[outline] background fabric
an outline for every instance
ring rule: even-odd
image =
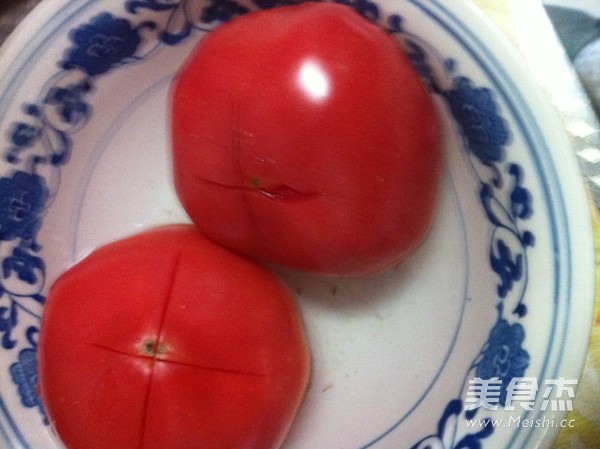
[[[594,220],[594,229],[596,256],[596,298],[593,324],[588,355],[574,403],[574,410],[569,414],[568,419],[574,419],[575,427],[563,429],[555,442],[554,449],[600,449],[600,293],[600,263],[598,255],[600,254],[600,216],[597,209],[593,208]]]
[[[574,419],[575,427],[562,430],[555,444],[555,449],[593,449],[600,448],[600,293],[600,262],[598,261],[600,252],[600,222],[598,210],[593,207],[596,254],[596,302],[593,325],[588,356],[580,382],[578,394],[574,403],[574,409],[569,418]],[[569,3],[568,6],[547,5],[546,10],[582,84],[591,100],[592,106],[598,115],[600,111],[600,1],[598,1],[595,8],[587,4],[585,10],[578,8],[576,3]]]
[[[14,28],[20,21],[34,6],[38,4],[41,0],[0,0],[0,43],[3,42]]]

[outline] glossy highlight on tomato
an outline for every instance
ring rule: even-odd
[[[65,272],[51,288],[43,318],[39,343],[40,392],[53,426],[68,449],[273,449],[280,446],[289,429],[301,402],[309,376],[309,353],[301,317],[294,301],[284,284],[265,268],[211,242],[188,224],[157,228],[102,247]]]
[[[382,271],[404,258],[424,240],[431,223],[440,186],[443,155],[440,140],[440,124],[432,99],[398,43],[391,35],[347,6],[333,3],[307,3],[250,13],[218,27],[204,37],[174,80],[171,101],[171,124],[174,182],[180,201],[198,228],[214,241],[251,256],[300,269],[328,275],[357,276]]]

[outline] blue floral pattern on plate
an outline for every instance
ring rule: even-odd
[[[0,243],[10,250],[3,252],[0,313],[1,349],[15,360],[10,369],[12,380],[24,407],[39,409],[42,419],[47,423],[45,412],[35,390],[37,379],[36,340],[39,329],[35,326],[20,326],[21,318],[24,314],[40,319],[39,312],[31,309],[26,298],[40,304],[44,302],[45,265],[37,239],[47,209],[56,193],[56,182],[41,175],[43,167],[51,167],[56,171],[69,162],[73,150],[72,135],[85,126],[94,112],[90,101],[97,79],[112,71],[151,57],[158,47],[179,45],[196,30],[209,31],[216,25],[257,8],[269,8],[297,1],[255,0],[251,3],[237,0],[128,0],[123,3],[123,15],[103,12],[74,28],[69,35],[69,46],[56,66],[56,71],[35,103],[24,104],[22,118],[13,123],[4,145],[4,161],[15,169],[0,179]],[[489,268],[496,274],[497,290],[489,293],[497,297],[496,321],[479,353],[473,354],[473,361],[465,379],[476,376],[484,379],[501,378],[504,393],[512,378],[525,376],[531,358],[527,350],[526,328],[522,321],[529,313],[524,299],[528,281],[527,250],[535,244],[535,235],[526,229],[526,222],[535,214],[534,199],[527,185],[527,174],[522,166],[508,159],[506,148],[512,138],[511,131],[501,113],[493,90],[462,74],[460,64],[437,53],[410,31],[405,18],[395,13],[387,15],[376,3],[366,0],[342,0],[369,19],[379,23],[402,40],[409,56],[433,95],[439,98],[454,118],[474,176],[478,181],[480,206],[492,229],[489,245]],[[458,418],[472,418],[476,412],[465,408],[463,397],[466,382],[440,413],[436,433],[424,437],[409,447],[481,448],[495,430],[490,426],[470,432],[458,431]],[[28,344],[15,353],[17,339],[25,339]],[[146,18],[146,11],[152,11],[152,21]]]

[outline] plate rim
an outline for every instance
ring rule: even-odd
[[[79,8],[83,9],[93,2],[92,0],[82,0],[69,2],[68,0],[45,0],[38,4],[34,9],[9,37],[0,50],[0,67],[5,62],[9,60],[11,56],[11,48],[13,53],[18,49],[18,43],[27,37],[28,31],[38,21],[44,19],[52,9],[55,11],[55,16],[59,16],[55,9],[61,5],[65,7],[74,7],[73,4],[79,4]],[[588,251],[582,250],[583,255],[581,257],[593,262],[589,264],[588,275],[591,273],[588,291],[593,293],[589,296],[593,298],[594,284],[595,277],[593,260],[594,256],[593,239],[591,229],[591,217],[589,205],[575,204],[572,200],[570,203],[566,201],[562,209],[566,215],[580,217],[578,227],[582,227],[582,222],[584,217],[589,217],[588,224],[585,230],[572,235],[570,240],[574,238],[574,242],[572,246],[577,249],[578,255],[581,247],[588,248]],[[543,95],[540,89],[535,89],[527,94],[535,98],[538,105],[543,105],[547,106],[543,108],[538,108],[534,111],[530,111],[536,119],[532,120],[538,123],[540,122],[539,117],[544,117],[543,122],[559,124],[560,122],[556,114],[550,108],[549,102]],[[435,0],[410,0],[410,3],[417,4],[424,4],[433,5],[437,7],[445,7],[448,11],[457,10],[466,6],[472,11],[468,14],[476,15],[480,13],[471,3],[463,2],[466,4],[455,7],[455,5],[445,6]],[[558,127],[552,127],[553,140],[554,139],[561,144],[555,147],[561,146],[564,151],[570,150],[571,146],[567,139],[566,132],[559,132]],[[584,183],[582,176],[581,188],[574,186],[568,186],[570,193],[563,193],[562,187],[560,198],[564,200],[567,197],[579,196],[581,198],[587,197],[583,187]],[[498,34],[492,39],[495,43],[500,42],[507,47],[500,50],[501,54],[510,55],[510,60],[515,61],[514,52],[508,48],[508,41]],[[587,347],[574,357],[572,353],[567,356],[580,361],[574,364],[580,367],[579,371],[583,368],[585,353],[587,353]],[[570,170],[572,179],[578,171],[574,155],[567,163],[570,167],[562,167],[561,170]],[[522,77],[526,76],[519,69],[515,72],[511,71],[511,75],[506,77],[511,80],[520,73]],[[557,157],[554,150],[549,153],[554,157],[552,166],[555,168],[558,161],[554,160]],[[487,23],[486,28],[491,26],[491,22],[481,14],[484,23]],[[591,312],[593,308],[593,299],[589,304],[589,314],[591,322]],[[583,265],[578,261],[572,261],[568,264],[571,268],[575,264]],[[579,272],[572,275],[581,278],[586,277],[585,273],[581,274]],[[4,78],[0,72],[0,74],[0,89]],[[527,85],[532,85],[531,80],[527,80]],[[575,227],[578,223],[573,222],[571,228]],[[591,330],[591,323],[590,324],[590,329],[587,334],[588,338]],[[567,218],[567,222],[571,223],[572,219]],[[5,94],[3,88],[1,94]],[[580,270],[583,272],[586,266]],[[5,64],[5,66],[10,66],[10,64]],[[566,213],[571,210],[571,214]],[[578,282],[579,286],[583,282]],[[0,100],[3,98],[0,94]],[[101,0],[105,2],[109,0]],[[517,66],[521,63],[517,62]],[[524,64],[520,65],[524,68]],[[569,297],[573,297],[573,293]]]

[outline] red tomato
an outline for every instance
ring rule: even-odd
[[[342,276],[364,275],[382,270],[402,259],[424,239],[434,212],[442,165],[439,122],[432,100],[395,39],[347,6],[329,3],[307,3],[248,14],[218,27],[201,41],[174,81],[171,109],[172,143],[175,186],[182,204],[201,231],[219,243],[252,256],[309,271]]]
[[[266,269],[209,241],[189,225],[179,225],[146,232],[99,249],[62,275],[49,292],[40,335],[40,391],[52,423],[68,449],[266,449],[279,447],[289,428],[303,396],[309,372],[309,356],[301,319],[294,301],[283,284]]]

